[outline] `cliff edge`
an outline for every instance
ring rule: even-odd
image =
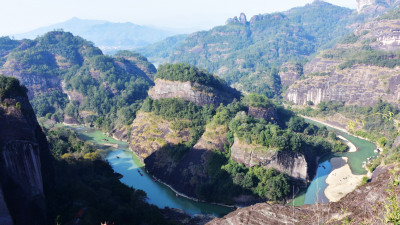
[[[27,90],[24,86],[20,86],[17,79],[0,76],[0,178],[1,188],[4,199],[14,224],[46,224],[46,210],[43,181],[43,168],[46,167],[44,159],[49,156],[48,148],[46,139],[40,127],[37,122],[36,117],[26,95]],[[2,205],[0,215],[7,215],[6,208]]]

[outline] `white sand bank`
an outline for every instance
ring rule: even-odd
[[[347,194],[351,192],[356,189],[356,188],[361,182],[364,175],[356,175],[352,174],[350,167],[347,163],[348,158],[346,157],[336,158],[332,158],[330,162],[331,162],[332,168],[335,168],[335,165],[339,165],[344,164],[344,165],[338,168],[333,170],[327,177],[326,182],[328,185],[324,192],[326,197],[332,202],[338,201]],[[343,163],[343,159],[346,163]]]

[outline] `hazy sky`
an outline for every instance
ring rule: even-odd
[[[0,35],[7,35],[25,32],[41,27],[65,21],[73,17],[77,17],[83,19],[91,19],[106,20],[116,22],[130,22],[141,25],[153,25],[158,27],[173,28],[189,28],[208,29],[214,26],[224,24],[226,19],[244,12],[249,19],[252,15],[283,11],[298,6],[302,6],[314,0],[2,0],[0,12]],[[354,9],[356,6],[356,0],[327,0],[327,2]]]

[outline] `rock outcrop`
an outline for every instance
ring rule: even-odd
[[[248,114],[254,117],[259,119],[263,119],[268,122],[275,123],[279,123],[277,112],[276,108],[274,107],[267,108],[259,107],[249,106]]]
[[[279,74],[281,81],[282,86],[287,87],[294,83],[297,80],[301,77],[303,70],[302,66],[298,64],[284,63],[280,68]]]
[[[235,161],[239,163],[243,163],[245,166],[250,167],[257,165],[263,166],[267,168],[273,168],[292,177],[292,178],[306,182],[309,180],[308,168],[308,164],[304,155],[297,153],[290,152],[286,151],[278,151],[261,146],[249,145],[243,143],[236,137],[234,143],[231,148],[231,158]]]
[[[272,205],[265,203],[258,204],[248,207],[239,209],[229,214],[223,218],[215,219],[207,224],[212,225],[218,225],[233,224],[237,225],[252,224],[256,225],[273,224],[343,224],[343,221],[351,221],[351,224],[385,224],[384,216],[386,212],[385,204],[389,204],[387,200],[389,194],[387,190],[392,182],[393,184],[391,171],[400,165],[390,165],[392,166],[379,167],[374,172],[370,183],[365,184],[346,196],[338,202],[333,202],[328,204],[308,205],[304,205],[299,207],[295,207],[286,205]],[[395,195],[399,196],[400,192],[400,187],[397,186],[392,190]]]
[[[164,80],[160,79],[155,79],[155,86],[151,88],[149,92],[149,96],[154,99],[175,98],[182,98],[186,100],[202,106],[212,104],[216,106],[220,104],[228,104],[236,97],[230,93],[219,90],[195,83]]]
[[[357,0],[357,10],[358,14],[374,14],[386,11],[387,9],[393,7],[397,2],[398,4],[398,0]]]
[[[36,117],[25,93],[16,95],[12,94],[9,96],[0,96],[0,181],[2,193],[0,195],[4,195],[4,199],[11,216],[15,224],[46,224],[46,209],[44,192],[43,175],[49,173],[48,167],[51,163],[46,139],[41,128],[36,121]],[[0,216],[6,213],[4,206],[0,206]]]
[[[17,78],[24,85],[31,91],[28,92],[28,96],[31,100],[35,95],[42,93],[49,93],[55,91],[61,91],[61,81],[59,77],[55,76],[32,73],[26,72],[20,63],[14,59],[9,59],[3,66],[0,70],[0,74]]]
[[[372,5],[376,3],[376,0],[357,0],[357,9],[358,13],[360,13],[364,7]]]
[[[367,43],[369,48],[379,51],[394,51],[400,49],[400,20],[383,20],[379,21],[373,21],[363,25],[354,31],[354,43],[339,44],[334,48],[323,53],[306,64],[304,68],[304,73],[305,79],[298,80],[289,87],[285,94],[285,98],[292,103],[300,105],[305,105],[310,101],[317,105],[323,101],[341,101],[347,104],[368,105],[373,105],[380,99],[387,101],[393,104],[398,104],[398,99],[400,99],[400,67],[396,67],[373,65],[362,63],[357,63],[357,59],[353,59],[352,52],[362,51],[363,46]],[[356,60],[351,66],[342,66],[346,63],[350,62]]]
[[[169,145],[175,145],[189,140],[189,130],[184,129],[179,131],[171,129],[172,123],[163,119],[159,116],[154,115],[153,113],[149,113],[139,112],[136,118],[131,126],[130,143],[130,147],[135,153],[142,161],[149,156],[160,149]]]

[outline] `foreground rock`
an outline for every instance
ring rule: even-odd
[[[237,225],[252,224],[256,225],[267,224],[343,224],[343,220],[351,221],[351,224],[385,224],[385,212],[386,214],[385,204],[388,204],[388,191],[389,185],[393,183],[391,170],[397,169],[400,165],[392,165],[388,166],[381,166],[377,168],[373,174],[371,182],[360,187],[347,195],[341,201],[326,204],[312,205],[306,205],[299,207],[295,207],[284,205],[271,205],[266,203],[262,203],[249,207],[239,209],[229,214],[223,218],[215,219],[207,224],[212,225],[236,224]],[[393,192],[398,196],[400,193],[400,186],[395,186]]]
[[[9,94],[0,95],[0,185],[0,224],[46,224],[46,209],[43,180],[52,170],[50,167],[49,153],[46,138],[36,119],[35,115],[29,103],[28,98],[23,88],[18,83],[10,88]],[[7,81],[2,80],[1,82],[19,82],[11,78],[6,78]]]

